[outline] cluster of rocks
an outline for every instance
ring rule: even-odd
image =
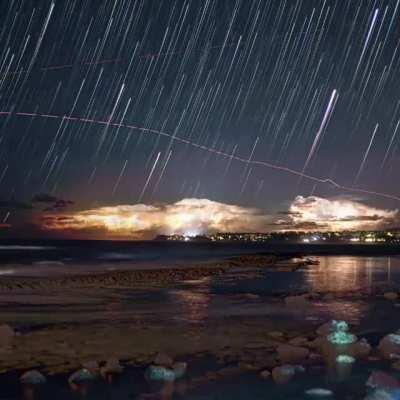
[[[250,371],[258,374],[262,380],[271,380],[279,385],[284,385],[309,369],[321,368],[325,367],[329,373],[335,374],[339,379],[348,379],[355,362],[373,362],[379,360],[386,360],[391,363],[393,368],[400,369],[400,332],[391,333],[381,339],[378,346],[374,348],[364,339],[359,339],[351,332],[347,322],[332,320],[318,327],[315,332],[302,335],[277,331],[267,332],[263,342],[250,343],[243,349],[224,348],[216,352],[218,363],[225,365],[217,371],[210,371],[202,376],[192,377],[184,381],[185,390],[189,390],[210,382],[231,378]],[[141,398],[158,398],[153,396],[173,392],[183,387],[179,385],[186,373],[187,364],[183,362],[175,362],[172,357],[164,353],[158,353],[147,365],[143,374],[149,384],[150,393]],[[124,368],[118,359],[112,358],[102,362],[93,361],[84,363],[67,379],[72,390],[82,394],[92,382],[102,379],[111,384],[115,376],[123,372]],[[397,399],[400,388],[400,383],[389,375],[379,372],[374,372],[367,383],[368,392],[366,400]],[[20,380],[23,386],[32,388],[46,383],[46,377],[37,370],[31,370],[22,374]],[[2,325],[0,329],[0,341],[5,344],[16,335],[10,327]],[[333,393],[328,388],[312,388],[305,393],[309,396],[329,396]]]
[[[20,277],[4,276],[0,278],[0,291],[10,292],[24,290],[52,290],[62,288],[75,288],[92,287],[99,288],[132,287],[143,284],[154,283],[159,283],[163,284],[177,281],[201,279],[205,277],[216,276],[223,274],[234,268],[241,267],[261,268],[273,265],[277,257],[266,255],[248,255],[246,256],[239,256],[217,262],[209,262],[157,269],[148,269],[123,271],[123,270],[104,273],[88,274],[58,277]]]

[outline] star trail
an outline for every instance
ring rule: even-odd
[[[32,2],[14,0],[1,2],[0,59],[0,196],[4,203],[28,201],[37,193],[46,193],[61,199],[72,199],[77,210],[110,205],[146,203],[174,203],[185,198],[199,198],[276,212],[286,208],[298,196],[317,196],[324,198],[347,196],[375,207],[389,209],[398,208],[400,196],[396,183],[399,166],[400,76],[399,32],[400,0],[306,0],[284,1],[262,0],[167,0]],[[7,205],[0,216],[12,224],[18,213]]]

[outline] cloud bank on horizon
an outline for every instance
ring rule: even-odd
[[[398,210],[387,210],[369,206],[359,201],[346,198],[336,198],[330,199],[314,196],[304,197],[298,195],[289,207],[289,216],[292,227],[296,229],[341,231],[346,230],[367,230],[384,229],[396,223],[398,216]]]
[[[395,224],[398,218],[398,210],[388,210],[371,207],[357,200],[342,198],[327,199],[315,196],[304,197],[298,195],[290,205],[287,212],[282,213],[278,218],[260,209],[227,204],[206,199],[188,198],[169,204],[146,205],[144,204],[105,206],[76,212],[46,214],[41,221],[42,229],[73,234],[78,232],[107,237],[125,237],[139,239],[149,239],[159,234],[170,234],[195,235],[217,232],[257,232],[293,230],[336,230],[381,229]]]

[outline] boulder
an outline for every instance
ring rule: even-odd
[[[396,355],[400,356],[400,334],[390,334],[382,338],[379,344],[378,348],[383,357],[387,359],[392,359],[396,357]]]
[[[185,374],[187,370],[187,363],[183,362],[177,362],[173,364],[172,369],[175,375],[175,379],[179,379],[183,377]]]
[[[364,400],[398,400],[400,397],[400,391],[398,390],[393,390],[377,389],[365,396]]]
[[[290,340],[289,340],[288,344],[294,346],[304,346],[309,345],[309,342],[307,338],[303,337],[296,337]]]
[[[385,292],[387,293],[383,293],[385,294],[383,295],[385,299],[392,301],[396,301],[399,297],[399,295],[395,292]]]
[[[118,359],[109,359],[105,364],[105,365],[101,367],[100,372],[103,377],[104,377],[108,375],[118,375],[122,373],[124,369],[124,368],[120,363]]]
[[[285,384],[289,382],[295,375],[298,372],[303,372],[306,370],[300,365],[282,365],[277,367],[273,368],[272,373],[272,377],[274,381],[278,384]]]
[[[400,382],[395,378],[394,378],[386,373],[381,371],[374,371],[369,377],[366,383],[366,386],[374,389],[395,390],[400,390]]]
[[[71,384],[77,384],[85,382],[94,380],[96,379],[96,375],[92,373],[92,372],[85,368],[83,368],[75,372],[69,377],[68,382]]]
[[[92,373],[92,374],[97,375],[100,373],[100,367],[98,361],[92,360],[84,362],[82,364],[83,369],[86,369]]]
[[[295,370],[293,366],[287,365],[282,365],[284,366],[279,366],[274,368],[272,371],[272,377],[274,381],[278,384],[285,384],[289,382],[294,376],[295,374]]]
[[[368,358],[371,352],[372,348],[371,346],[366,339],[363,338],[356,343],[354,344],[353,349],[355,357],[359,359],[363,359]]]
[[[171,369],[160,366],[154,365],[150,365],[145,372],[145,378],[150,381],[155,381],[172,382],[176,379],[175,372]]]
[[[324,398],[333,396],[333,392],[331,390],[322,388],[313,388],[305,391],[306,396]]]
[[[342,321],[332,320],[328,322],[319,327],[316,332],[318,336],[326,336],[336,331],[348,331],[348,324],[344,321]]]
[[[173,367],[172,366],[174,362],[172,358],[168,355],[165,353],[163,353],[161,352],[157,354],[153,361],[153,364],[157,366],[169,367]]]
[[[303,347],[299,347],[288,345],[281,345],[277,347],[277,351],[280,359],[283,363],[298,363],[309,357],[310,351],[307,349]]]
[[[267,370],[264,370],[260,372],[260,377],[263,379],[269,379],[271,376],[271,372]]]
[[[34,385],[38,385],[45,384],[46,380],[45,376],[38,371],[36,370],[32,370],[24,373],[20,378],[20,382],[23,384]]]

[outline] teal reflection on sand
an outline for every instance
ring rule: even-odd
[[[347,355],[338,355],[336,359],[336,362],[339,363],[347,364],[351,364],[355,362],[355,358],[351,356]]]
[[[355,343],[357,339],[356,336],[348,332],[349,326],[348,328],[348,324],[344,321],[334,321],[334,327],[333,325],[334,331],[330,334],[328,335],[328,339],[330,343],[334,344],[343,345]]]

